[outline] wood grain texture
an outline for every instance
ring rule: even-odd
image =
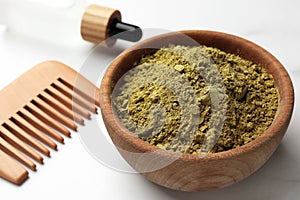
[[[290,121],[293,109],[294,101],[294,95],[292,83],[288,74],[280,62],[268,52],[254,43],[239,37],[219,32],[207,31],[190,30],[165,34],[143,41],[123,53],[110,65],[105,74],[100,87],[100,105],[103,118],[108,131],[114,143],[119,149],[119,151],[131,166],[151,181],[162,186],[176,190],[189,191],[199,191],[225,187],[240,181],[252,174],[266,162],[276,149],[280,143],[286,131]],[[241,147],[231,150],[223,152],[201,156],[199,155],[181,154],[164,151],[157,151],[158,148],[149,144],[130,134],[126,128],[122,125],[112,111],[111,102],[111,94],[114,87],[119,78],[132,68],[134,62],[138,60],[144,55],[169,44],[177,44],[193,46],[204,45],[218,48],[226,52],[236,54],[255,63],[259,64],[274,76],[275,84],[279,91],[280,99],[279,107],[273,123],[259,138]],[[164,167],[154,171],[146,171],[152,163],[173,159],[175,161]],[[147,156],[143,156],[143,154],[132,154],[132,152],[139,153],[157,152]]]
[[[116,20],[121,21],[121,14],[118,10],[111,8],[105,7],[98,5],[90,5],[86,10],[83,16],[81,24],[81,32],[82,38],[88,41],[96,43],[99,43],[107,39],[110,28],[111,23],[116,19]],[[115,41],[110,41],[110,45]]]
[[[57,144],[52,140],[54,139],[61,143],[65,142],[62,134],[70,137],[70,132],[66,127],[76,130],[77,126],[75,122],[83,125],[84,121],[76,112],[87,118],[90,118],[89,110],[96,113],[96,108],[95,104],[99,105],[99,89],[94,85],[71,68],[61,63],[54,61],[48,61],[37,65],[22,75],[10,84],[0,91],[0,108],[1,112],[0,119],[0,177],[4,178],[14,183],[19,184],[26,179],[29,173],[14,160],[18,161],[32,170],[36,170],[36,165],[34,161],[43,164],[43,158],[39,153],[43,154],[50,157],[50,152],[45,146],[51,147],[52,149],[57,150]],[[73,101],[73,97],[82,100],[77,103]],[[62,88],[69,92],[65,93],[58,88]]]

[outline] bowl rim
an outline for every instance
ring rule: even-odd
[[[204,34],[214,36],[225,39],[233,39],[237,42],[241,42],[248,46],[253,51],[258,51],[265,54],[265,59],[268,59],[268,62],[272,62],[272,66],[274,66],[275,70],[280,71],[280,75],[282,79],[280,83],[284,84],[285,91],[282,91],[285,95],[279,94],[280,99],[276,115],[270,127],[260,136],[254,140],[244,145],[230,150],[214,153],[205,154],[204,156],[201,154],[190,154],[174,152],[163,150],[163,155],[170,157],[181,155],[178,157],[182,161],[209,161],[228,158],[228,159],[253,150],[265,144],[268,140],[272,140],[281,129],[289,124],[293,110],[294,102],[294,91],[291,79],[283,65],[270,53],[263,48],[248,40],[238,36],[222,32],[206,30],[183,30],[181,31],[177,31],[161,34],[147,39],[140,42],[121,53],[110,65],[107,69],[102,80],[100,88],[100,106],[103,117],[107,119],[107,122],[118,137],[132,144],[137,152],[153,152],[159,149],[158,147],[147,143],[130,133],[114,114],[111,103],[110,94],[108,87],[112,87],[112,78],[111,74],[117,70],[119,64],[131,51],[156,40],[176,34],[183,34],[189,36],[196,34]]]

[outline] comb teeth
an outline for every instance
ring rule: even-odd
[[[32,98],[25,106],[21,108],[0,126],[0,153],[4,152],[32,170],[36,170],[36,162],[43,164],[43,158],[41,154],[50,157],[50,152],[49,147],[54,150],[57,150],[57,145],[54,141],[61,143],[64,143],[64,138],[62,135],[70,137],[71,133],[68,129],[77,130],[77,126],[76,123],[83,125],[84,123],[84,118],[90,120],[91,116],[90,112],[96,113],[98,108],[94,105],[93,98],[82,91],[73,87],[72,85],[62,78],[59,78],[52,83],[37,95]],[[1,175],[1,164],[0,166],[0,176],[5,177],[4,175]],[[18,182],[11,179],[15,183],[19,184],[19,180]],[[25,171],[22,171],[22,175],[24,175]],[[2,158],[0,155],[0,162]]]

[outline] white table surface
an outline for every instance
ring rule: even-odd
[[[250,177],[239,183],[224,189],[195,193],[188,193],[169,190],[153,184],[137,174],[122,173],[111,169],[103,165],[91,156],[83,145],[77,133],[73,133],[72,139],[66,139],[65,144],[59,146],[59,152],[52,151],[51,159],[44,158],[46,163],[42,166],[38,164],[38,172],[30,172],[30,178],[21,186],[16,186],[0,179],[0,199],[8,200],[27,199],[36,200],[70,199],[158,199],[228,199],[232,200],[239,199],[284,199],[293,200],[299,199],[300,193],[300,126],[297,120],[300,116],[298,87],[300,87],[300,64],[299,60],[300,44],[300,14],[299,10],[300,1],[294,0],[279,1],[275,0],[264,0],[240,1],[236,0],[186,1],[162,0],[141,1],[135,0],[90,0],[89,2],[116,8],[122,11],[124,21],[134,23],[144,28],[159,28],[171,30],[198,29],[217,30],[241,36],[250,40],[267,49],[281,61],[290,74],[294,84],[296,97],[294,113],[291,123],[283,142],[268,162],[258,171]],[[32,39],[14,35],[7,34],[4,29],[0,29],[0,88],[2,88],[37,63],[47,60],[58,60],[67,64],[78,70],[91,52],[92,46],[87,44],[81,48],[60,47]],[[101,58],[111,60],[116,55],[99,51]],[[102,66],[93,66],[101,73],[105,67],[104,60]],[[84,131],[85,126],[78,131]]]

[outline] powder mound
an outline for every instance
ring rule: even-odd
[[[275,86],[273,77],[262,67],[236,55],[227,53],[215,48],[203,46],[194,47],[174,45],[162,48],[149,55],[146,55],[137,62],[131,70],[122,77],[115,87],[112,96],[114,109],[120,120],[128,130],[146,142],[164,149],[176,152],[196,154],[201,153],[215,153],[233,149],[253,141],[262,134],[272,123],[277,111],[279,99],[278,91]]]

